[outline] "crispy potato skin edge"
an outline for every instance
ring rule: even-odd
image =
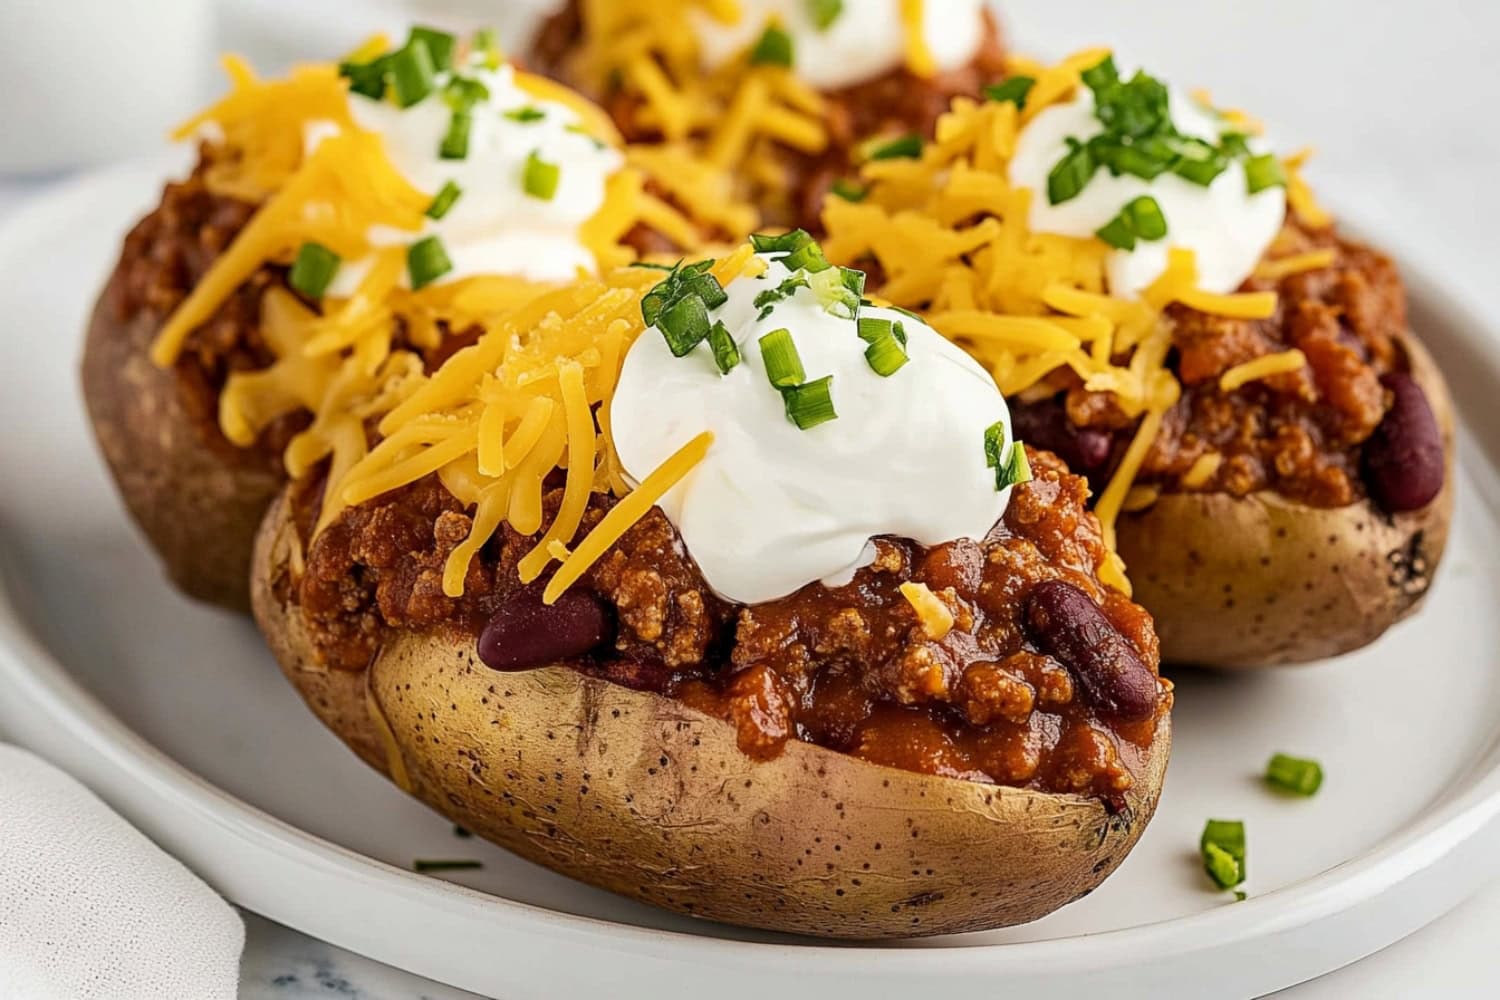
[[[83,395],[94,434],[126,507],[155,550],[174,585],[192,597],[236,611],[249,612],[249,575],[252,544],[263,513],[283,482],[266,465],[222,439],[210,440],[197,420],[185,409],[176,373],[156,367],[147,354],[160,326],[146,313],[122,324],[111,309],[115,283],[122,279],[119,268],[95,306],[86,335],[81,367]]]
[[[1442,492],[1420,511],[1389,515],[1367,500],[1345,508],[1322,509],[1303,506],[1268,490],[1239,499],[1225,494],[1167,493],[1146,511],[1121,516],[1118,530],[1119,546],[1135,589],[1135,599],[1153,613],[1165,662],[1228,669],[1251,669],[1315,661],[1361,648],[1418,608],[1434,577],[1445,548],[1456,492],[1454,415],[1449,391],[1433,360],[1415,337],[1402,341],[1413,375],[1426,393],[1444,437],[1446,472]]]
[[[561,667],[500,674],[478,662],[471,642],[439,635],[409,635],[389,643],[364,672],[334,672],[318,666],[298,615],[276,593],[294,537],[281,499],[269,511],[257,543],[253,593],[256,618],[282,667],[314,712],[366,762],[457,823],[532,861],[591,884],[683,914],[740,925],[833,938],[870,939],[975,931],[1032,921],[1091,891],[1115,869],[1138,840],[1157,805],[1170,747],[1170,723],[1164,718],[1153,746],[1131,762],[1137,778],[1123,811],[1111,817],[1097,800],[976,784],[880,767],[796,741],[774,760],[756,763],[739,752],[731,726],[661,697],[608,684]]]

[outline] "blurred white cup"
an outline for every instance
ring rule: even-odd
[[[213,0],[0,0],[0,173],[42,173],[115,160],[163,145],[165,132],[202,102],[213,58]]]

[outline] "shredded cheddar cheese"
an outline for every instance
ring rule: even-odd
[[[1307,363],[1306,357],[1300,349],[1291,349],[1286,351],[1259,357],[1232,367],[1222,374],[1219,381],[1220,389],[1225,392],[1231,392],[1253,381],[1276,375],[1289,373],[1301,370]]]
[[[1199,488],[1211,480],[1216,474],[1223,461],[1223,456],[1215,451],[1201,455],[1181,478],[1182,485],[1190,489]],[[1130,502],[1127,496],[1127,504]]]
[[[1165,272],[1136,300],[1110,296],[1105,271],[1109,248],[1102,240],[1033,232],[1028,225],[1031,191],[1011,186],[1007,169],[1023,126],[1049,107],[1070,98],[1081,84],[1081,73],[1104,58],[1109,50],[1091,48],[1050,66],[1013,57],[1009,70],[1035,78],[1022,110],[1013,103],[955,98],[919,158],[870,162],[861,171],[868,192],[860,203],[831,198],[824,206],[825,254],[836,263],[855,265],[873,258],[886,278],[879,295],[896,305],[922,311],[934,327],[963,346],[989,369],[1005,396],[1025,399],[1051,395],[1072,385],[1110,394],[1125,416],[1139,421],[1134,437],[1099,499],[1095,509],[1112,550],[1118,517],[1167,413],[1179,400],[1182,388],[1168,365],[1173,325],[1164,312],[1175,303],[1216,316],[1248,320],[1273,318],[1279,305],[1275,292],[1210,293],[1199,286],[1196,262],[1191,251],[1171,247]],[[1229,381],[1289,370],[1290,358],[1258,359]],[[1273,276],[1324,264],[1327,257],[1310,255],[1283,263]],[[1122,563],[1113,555],[1100,575],[1128,593]],[[1288,163],[1292,177],[1301,160]]]
[[[1308,252],[1270,259],[1262,262],[1255,271],[1255,276],[1260,279],[1273,281],[1294,275],[1331,267],[1336,262],[1337,254],[1332,248],[1326,248]]]
[[[945,637],[955,624],[955,616],[949,607],[924,583],[908,581],[902,583],[899,589],[914,611],[926,637],[933,641],[938,641]]]

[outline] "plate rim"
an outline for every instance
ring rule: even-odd
[[[411,873],[302,830],[210,783],[135,732],[81,685],[27,629],[4,574],[0,574],[0,674],[9,692],[0,716],[22,733],[18,741],[68,764],[69,770],[159,840],[178,846],[177,854],[240,905],[316,937],[433,978],[471,989],[494,988],[493,981],[445,971],[427,948],[398,954],[369,948],[368,935],[311,915],[307,906],[278,906],[231,870],[254,852],[302,867],[307,875],[349,877],[395,901],[426,903],[428,910],[462,920],[510,921],[510,941],[521,928],[533,940],[557,934],[571,945],[644,954],[665,962],[695,961],[764,971],[764,958],[774,949],[780,971],[798,978],[821,974],[859,980],[876,964],[881,980],[916,975],[926,980],[1006,973],[1040,975],[1060,964],[1084,978],[1094,972],[1178,958],[1205,970],[1201,958],[1232,945],[1248,947],[1330,917],[1378,905],[1378,898],[1427,869],[1452,868],[1466,847],[1500,833],[1500,767],[1494,743],[1475,762],[1471,783],[1437,789],[1434,807],[1366,851],[1311,877],[1231,906],[1113,930],[1029,942],[921,947],[760,943],[630,925],[553,910]],[[1438,355],[1464,354],[1463,383],[1500,385],[1500,323],[1483,322],[1464,296],[1420,266],[1402,260],[1401,271],[1413,309],[1436,317],[1446,329]],[[0,223],[0,255],[62,218],[79,218],[91,202],[115,202],[147,180],[160,185],[165,157],[153,157],[75,176],[32,199]],[[1400,932],[1369,935],[1346,954],[1257,972],[1254,989],[1279,988],[1345,965],[1405,935],[1464,899],[1485,880],[1466,876],[1485,861],[1468,864],[1423,917]],[[227,846],[184,843],[192,834],[173,835],[160,807],[176,810],[189,822],[241,841]],[[29,705],[40,725],[15,724],[18,707]],[[124,776],[134,787],[105,786]],[[1442,366],[1453,383],[1456,365]],[[0,543],[10,526],[0,521]]]

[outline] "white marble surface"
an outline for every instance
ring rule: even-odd
[[[1494,180],[1500,173],[1500,134],[1490,116],[1500,102],[1500,78],[1491,53],[1500,29],[1500,6],[1485,0],[1437,0],[1418,9],[1388,0],[1261,0],[1254,4],[1204,3],[1199,0],[1011,0],[1005,6],[1013,40],[1026,49],[1055,53],[1105,40],[1114,44],[1124,60],[1169,73],[1180,83],[1208,86],[1220,102],[1250,107],[1271,125],[1275,137],[1288,147],[1313,142],[1321,151],[1312,175],[1320,189],[1384,230],[1407,234],[1396,254],[1443,271],[1458,294],[1477,303],[1492,290],[1500,207]],[[1500,933],[1500,891],[1497,885],[1417,934],[1350,968],[1284,992],[1295,1000],[1358,996],[1366,998],[1494,996],[1494,940]],[[247,914],[248,936],[241,995],[249,1000],[353,998],[360,1000],[452,1000],[473,995],[431,984]],[[274,63],[286,57],[285,38],[267,27],[266,8],[284,4],[238,0],[247,9],[225,22],[232,26],[257,24],[253,47]],[[0,181],[0,218],[49,182],[34,178]],[[304,33],[293,44],[316,52],[322,43]],[[376,6],[388,14],[395,0],[380,0]]]

